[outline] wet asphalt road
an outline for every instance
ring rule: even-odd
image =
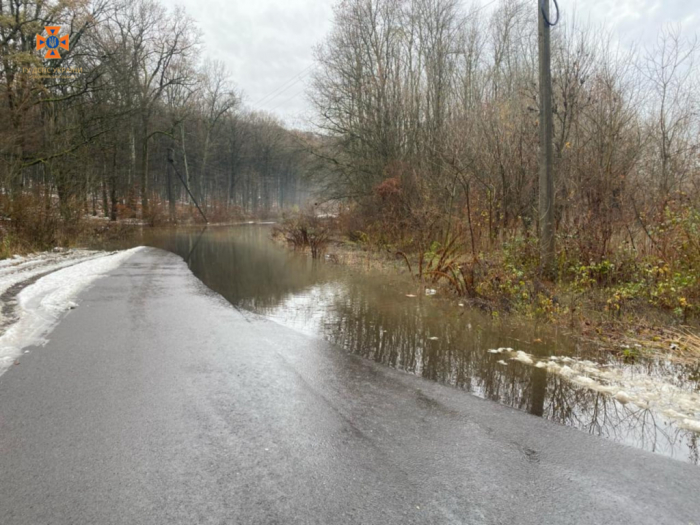
[[[361,524],[456,523],[475,524],[700,524],[700,468],[602,440],[413,376],[382,367],[248,313],[239,312],[193,277],[179,256],[147,248],[80,296],[80,305],[57,326],[45,347],[34,348],[0,379],[0,525],[195,524]]]

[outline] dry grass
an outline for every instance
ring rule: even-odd
[[[681,327],[655,328],[641,331],[637,336],[625,336],[622,340],[627,347],[634,348],[641,348],[645,356],[658,357],[681,363],[696,363],[700,358],[700,336],[687,326]]]

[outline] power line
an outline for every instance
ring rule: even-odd
[[[470,16],[472,16],[486,8],[496,3],[499,0],[492,0],[489,2],[481,6],[475,10],[467,14]]]
[[[306,88],[302,90],[301,90],[291,97],[287,99],[273,108],[268,111],[273,112],[275,111],[275,110],[289,102],[305,92]]]
[[[271,96],[273,96],[273,99],[278,95],[296,83],[289,85],[288,84],[309,71],[316,66],[316,64],[312,64],[300,72],[296,74],[290,78],[282,84],[270,92],[254,103],[255,106],[259,105],[265,101]],[[281,90],[284,90],[279,93],[277,92]]]
[[[544,2],[547,0],[540,0],[540,9],[542,12],[545,23],[549,26],[552,27],[558,24],[560,17],[560,13],[559,6],[557,0],[553,0],[554,5],[556,9],[556,18],[554,22],[550,22],[548,13],[545,13]]]
[[[299,78],[294,82],[281,91],[272,97],[268,99],[265,103],[265,105],[269,105],[270,102],[274,101],[277,97],[281,95],[297,84],[305,79],[303,76]]]

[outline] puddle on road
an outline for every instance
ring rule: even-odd
[[[691,429],[700,417],[700,366],[683,365],[662,360],[640,362],[629,367],[614,360],[603,362],[557,333],[544,333],[534,325],[515,326],[506,321],[495,321],[473,309],[459,308],[440,299],[419,294],[414,283],[402,276],[372,274],[318,261],[282,249],[269,240],[270,226],[248,226],[208,229],[202,235],[196,230],[160,231],[143,242],[178,253],[203,282],[238,307],[254,311],[307,334],[323,338],[355,354],[404,371],[465,390],[479,396],[600,436],[695,464],[699,464],[698,434]],[[513,352],[488,351],[512,347]],[[530,344],[540,338],[544,343]]]

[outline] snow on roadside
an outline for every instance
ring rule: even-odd
[[[47,343],[45,337],[55,326],[63,313],[76,306],[74,302],[79,293],[100,277],[117,267],[141,248],[140,247],[114,253],[81,251],[81,254],[67,260],[58,260],[48,264],[41,264],[40,268],[23,272],[20,280],[13,274],[3,275],[3,271],[12,264],[0,265],[0,289],[7,290],[12,284],[5,286],[6,281],[20,282],[37,275],[56,269],[25,288],[17,295],[18,305],[18,321],[12,324],[0,338],[0,376],[4,373],[27,346]],[[47,253],[42,260],[52,259]],[[26,264],[23,260],[19,265]]]
[[[0,297],[14,286],[31,280],[43,274],[87,260],[104,256],[106,252],[77,249],[70,250],[58,250],[25,256],[18,256],[0,261]],[[0,311],[0,327],[6,322],[4,313]]]

